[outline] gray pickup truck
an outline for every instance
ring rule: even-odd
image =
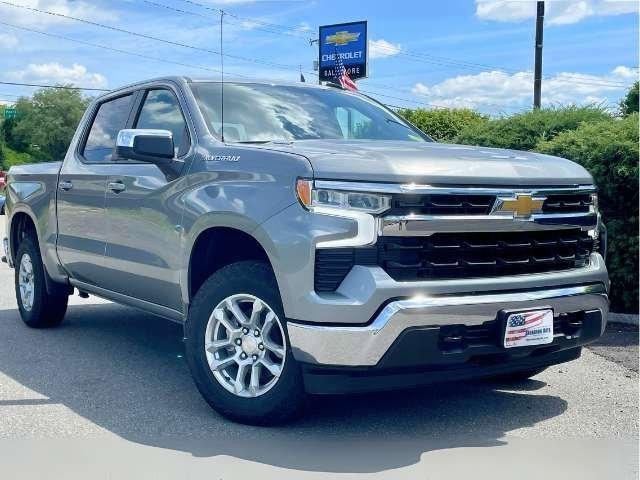
[[[183,323],[186,358],[199,392],[214,409],[237,421],[265,424],[285,421],[301,411],[306,394],[329,394],[413,387],[444,380],[461,381],[474,377],[528,378],[550,365],[579,358],[582,346],[600,337],[607,321],[609,282],[604,260],[605,240],[592,178],[583,168],[567,160],[533,153],[437,143],[370,97],[334,88],[300,84],[201,81],[173,76],[127,86],[97,98],[86,111],[63,162],[13,167],[8,174],[6,260],[15,270],[16,295],[22,320],[31,327],[55,327],[64,317],[70,293],[92,294]]]

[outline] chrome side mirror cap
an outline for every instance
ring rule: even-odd
[[[144,129],[124,129],[119,131],[116,142],[116,153],[119,158],[134,160],[151,163],[159,165],[165,165],[171,162],[175,154],[172,132],[166,130]]]

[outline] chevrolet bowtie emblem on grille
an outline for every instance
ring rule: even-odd
[[[491,213],[497,215],[511,213],[515,219],[530,219],[533,214],[542,213],[542,208],[546,197],[533,197],[529,194],[517,194],[513,197],[498,197]]]
[[[333,44],[337,46],[345,45],[351,42],[359,40],[360,33],[353,33],[346,31],[339,31],[334,34],[326,36],[325,44]]]

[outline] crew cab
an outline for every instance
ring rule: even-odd
[[[389,109],[367,96],[327,86],[249,81],[227,82],[170,77],[133,84],[96,98],[84,114],[63,162],[15,166],[8,172],[6,260],[15,270],[16,295],[21,317],[30,328],[54,327],[64,319],[69,294],[91,294],[138,308],[183,324],[186,359],[198,389],[211,407],[234,420],[264,424],[282,422],[300,413],[306,394],[331,394],[401,388],[479,377],[528,378],[550,365],[579,358],[582,346],[600,337],[607,322],[609,281],[604,259],[605,240],[592,177],[580,166],[565,159],[535,153],[437,143]]]

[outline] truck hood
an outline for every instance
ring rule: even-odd
[[[566,159],[530,152],[460,145],[435,143],[422,143],[407,141],[325,140],[304,140],[285,145],[264,144],[263,148],[274,149],[303,155],[310,161],[316,178],[381,182],[435,184],[448,184],[522,186],[528,185],[543,186],[548,185],[561,186],[593,183],[592,177],[584,168]]]

